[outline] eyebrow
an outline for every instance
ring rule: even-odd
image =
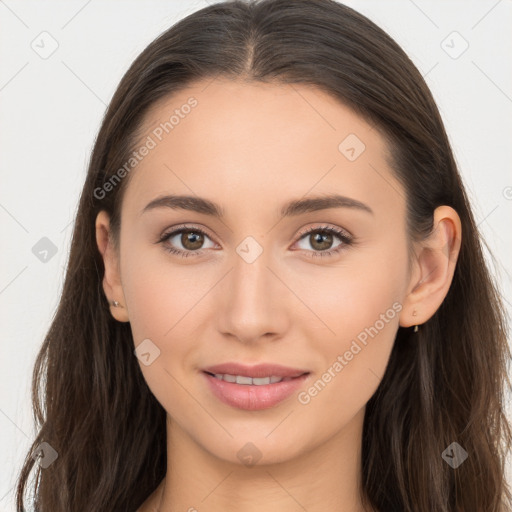
[[[293,200],[285,204],[281,209],[281,217],[288,217],[331,208],[350,208],[367,212],[374,215],[373,210],[367,205],[357,200],[345,196],[334,194],[331,195],[312,197],[304,199]],[[220,219],[224,217],[224,211],[221,206],[207,199],[196,196],[180,195],[164,195],[156,198],[146,205],[140,214],[143,214],[157,208],[166,208],[187,210],[212,216]]]

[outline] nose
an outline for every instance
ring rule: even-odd
[[[291,298],[292,294],[278,274],[271,266],[270,251],[264,250],[254,261],[235,254],[233,260],[233,266],[218,289],[215,299],[218,304],[217,328],[225,336],[231,336],[245,343],[254,343],[261,339],[278,338],[284,334],[289,326]]]

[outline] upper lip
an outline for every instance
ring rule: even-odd
[[[261,378],[274,376],[285,377],[297,377],[309,372],[308,370],[293,368],[271,363],[264,363],[251,366],[233,362],[228,362],[208,367],[203,369],[204,372],[215,374],[225,374],[250,377],[257,378]]]

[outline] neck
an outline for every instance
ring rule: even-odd
[[[360,493],[361,477],[361,439],[365,408],[362,408],[343,429],[334,436],[304,453],[298,453],[291,459],[265,464],[246,465],[239,461],[222,460],[207,451],[168,417],[167,424],[167,444],[168,470],[166,476],[155,493],[155,501],[159,512],[185,511],[190,512],[236,510],[240,512],[259,512],[263,509],[268,512],[295,512],[299,510],[320,510],[336,512],[365,512]],[[290,451],[296,452],[293,446]]]

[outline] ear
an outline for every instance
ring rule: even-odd
[[[461,223],[457,212],[451,207],[444,205],[439,207],[434,211],[433,230],[426,240],[420,242],[420,248],[417,254],[408,290],[400,317],[400,326],[407,327],[424,323],[433,316],[442,303],[448,292],[452,281],[461,245]]]
[[[118,253],[113,245],[110,228],[110,219],[108,214],[104,211],[100,211],[97,216],[95,225],[96,229],[96,241],[104,263],[105,271],[102,284],[105,294],[110,305],[110,310],[113,317],[120,322],[129,322],[127,309],[120,278]],[[118,302],[118,306],[113,305],[114,300]]]

